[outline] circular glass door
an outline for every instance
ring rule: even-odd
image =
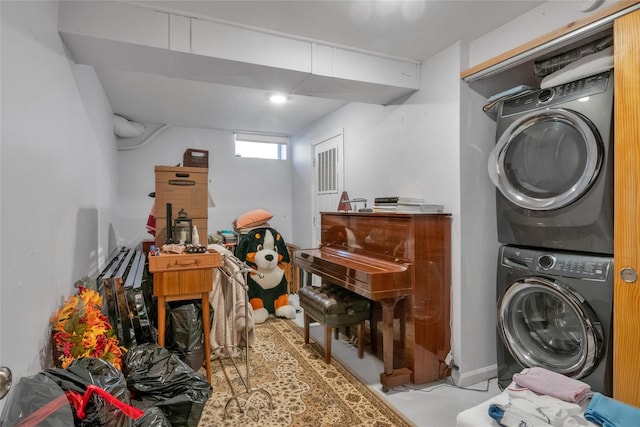
[[[513,357],[523,367],[542,367],[575,378],[581,378],[593,370],[598,363],[604,343],[600,323],[590,307],[565,286],[557,282],[538,277],[533,277],[512,282],[498,301],[498,329],[504,343]]]
[[[546,210],[557,209],[572,203],[587,191],[597,176],[602,165],[603,145],[600,137],[593,125],[584,117],[578,113],[563,109],[550,109],[542,111],[535,111],[527,114],[512,123],[501,136],[490,154],[488,165],[490,178],[494,184],[508,200],[520,207],[533,210]]]

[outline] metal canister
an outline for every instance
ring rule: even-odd
[[[192,244],[192,219],[187,217],[187,212],[182,209],[178,212],[178,216],[175,220],[173,230],[173,238],[175,242],[179,242],[181,244]]]

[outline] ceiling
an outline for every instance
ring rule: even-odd
[[[543,1],[511,0],[482,1],[440,0],[314,1],[310,0],[284,1],[188,1],[135,2],[160,8],[172,12],[181,11],[186,14],[237,23],[312,40],[419,61],[429,57],[457,41],[471,41],[539,5]],[[168,125],[264,132],[293,135],[312,123],[344,105],[346,101],[293,94],[287,104],[274,105],[267,102],[267,94],[262,90],[120,70],[101,64],[94,67],[115,113],[142,123],[160,123]]]

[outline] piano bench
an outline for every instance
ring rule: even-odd
[[[312,319],[325,327],[325,362],[329,365],[331,358],[332,328],[338,338],[339,328],[357,325],[358,358],[363,358],[364,348],[364,321],[370,319],[370,300],[336,285],[324,284],[318,287],[309,285],[301,287],[298,292],[300,306],[304,312],[304,327],[305,343],[309,344],[309,326]]]

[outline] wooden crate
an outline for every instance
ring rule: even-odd
[[[187,149],[183,155],[183,166],[187,167],[191,167],[208,168],[208,163],[209,163],[207,150],[191,149]]]

